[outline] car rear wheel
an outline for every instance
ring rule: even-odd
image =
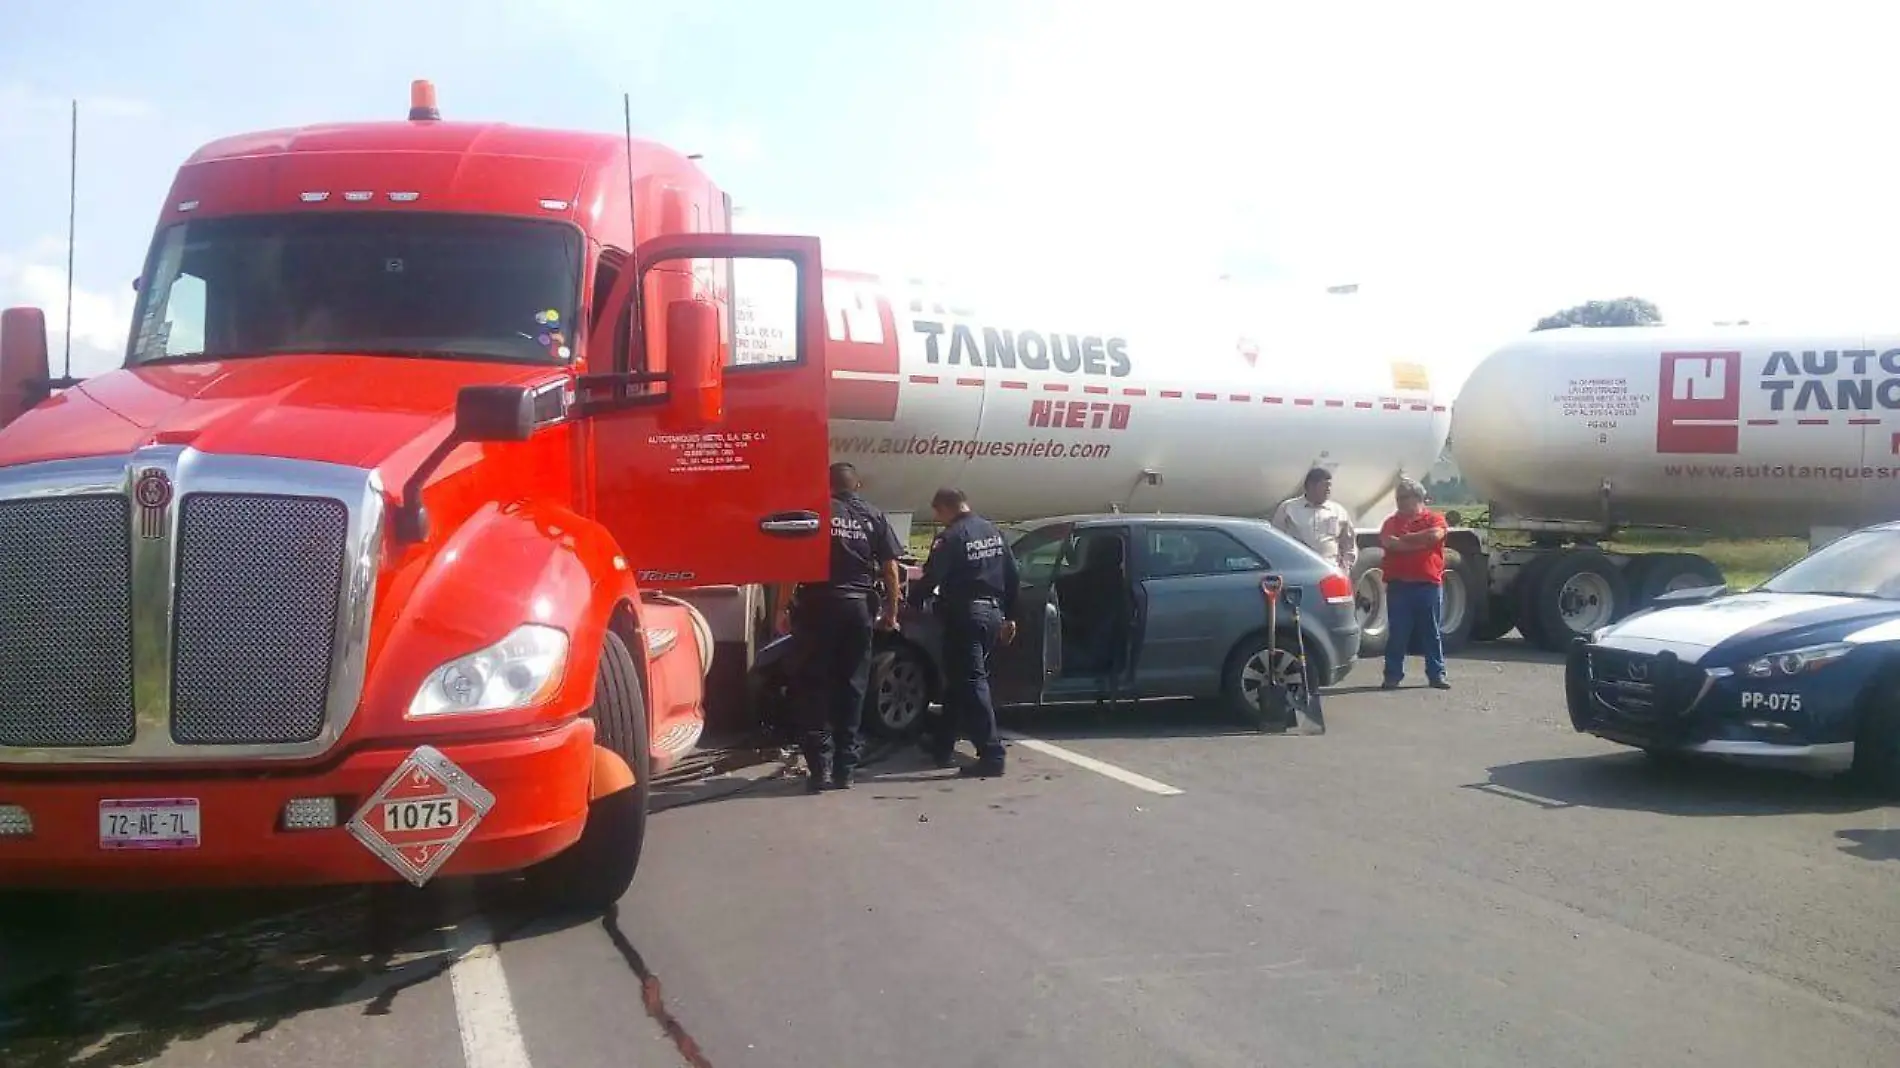
[[[1302,674],[1298,660],[1296,635],[1284,629],[1270,641],[1267,633],[1261,632],[1243,641],[1230,656],[1224,673],[1223,701],[1235,716],[1261,730],[1282,729],[1289,725],[1291,711],[1272,698],[1271,681],[1277,679],[1294,695],[1304,692],[1309,678],[1316,683],[1327,678],[1324,655],[1309,642],[1307,648],[1308,670]]]

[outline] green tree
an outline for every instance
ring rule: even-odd
[[[1591,301],[1558,312],[1540,319],[1532,330],[1537,331],[1575,326],[1587,327],[1656,325],[1662,322],[1660,311],[1654,303],[1634,296],[1603,301]]]

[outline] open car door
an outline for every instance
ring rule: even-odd
[[[1072,539],[1072,528],[1065,522],[1030,531],[1012,543],[1010,551],[1016,556],[1019,572],[1018,633],[1012,645],[998,646],[991,662],[993,697],[998,704],[1021,705],[1042,704],[1050,683],[1061,675],[1063,642],[1060,604],[1053,583],[1057,563]]]
[[[817,238],[746,234],[682,234],[653,239],[636,249],[637,270],[623,271],[607,297],[609,310],[626,306],[639,283],[638,330],[625,340],[605,328],[589,342],[589,369],[614,370],[582,378],[580,408],[592,417],[593,514],[616,537],[643,587],[681,587],[822,580],[828,572],[829,464],[826,355],[820,248]]]

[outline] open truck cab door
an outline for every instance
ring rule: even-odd
[[[640,328],[631,332],[630,351],[615,351],[625,335],[610,326],[635,296],[636,272],[623,271],[606,297],[608,313],[588,345],[590,370],[579,382],[578,407],[590,415],[595,515],[638,566],[637,581],[649,588],[821,580],[827,573],[829,508],[826,338],[819,242],[816,238],[749,234],[678,234],[654,239],[637,248]]]

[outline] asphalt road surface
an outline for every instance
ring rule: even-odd
[[[889,754],[852,793],[808,797],[769,760],[665,790],[635,891],[607,918],[534,916],[503,886],[445,886],[420,901],[335,893],[10,902],[0,925],[0,1065],[543,1068],[715,1066],[1487,1066],[1893,1066],[1900,1043],[1900,811],[1829,782],[1741,768],[1659,770],[1639,755],[1571,733],[1559,703],[1559,667],[1503,644],[1454,663],[1456,690],[1376,693],[1369,663],[1328,699],[1326,737],[1253,736],[1193,707],[1155,706],[1105,722],[1078,716],[1021,720],[1006,780],[956,782],[903,753]]]

